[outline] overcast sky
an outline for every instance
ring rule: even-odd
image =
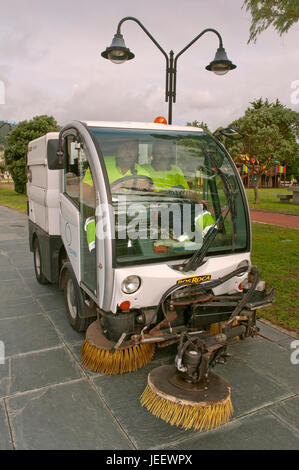
[[[5,104],[0,98],[0,120],[18,121],[42,114],[53,115],[61,126],[72,120],[101,120],[152,121],[161,114],[167,118],[167,105],[165,101],[165,58],[136,23],[127,20],[121,28],[126,44],[135,55],[135,59],[120,65],[113,64],[101,57],[100,53],[110,45],[120,19],[126,16],[136,16],[156,39],[167,53],[172,50],[177,53],[205,28],[214,28],[220,32],[228,57],[238,67],[224,76],[218,76],[204,69],[214,57],[219,41],[213,33],[206,34],[178,59],[177,92],[177,101],[173,108],[173,124],[182,124],[195,120],[206,122],[212,131],[241,116],[251,101],[260,97],[279,100],[287,106],[299,112],[299,105],[291,101],[292,82],[299,79],[298,55],[299,37],[299,22],[287,34],[281,37],[272,28],[261,34],[256,43],[247,44],[249,36],[250,16],[242,7],[243,0],[150,0],[115,0],[110,2],[102,0],[10,0],[2,3],[0,11],[0,80],[5,84]]]

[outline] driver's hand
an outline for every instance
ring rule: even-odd
[[[131,188],[131,184],[127,184],[131,182],[125,181],[127,182],[120,182],[120,183],[113,186],[113,188],[111,188],[112,192],[127,192],[127,190]]]
[[[149,186],[149,181],[145,179],[136,179],[132,180],[128,179],[127,181],[120,181],[119,184],[114,184],[112,191],[113,192],[127,192],[128,190],[143,191],[143,190],[152,191],[153,189],[153,185]]]
[[[140,179],[141,180],[136,180],[136,189],[138,190],[142,190],[153,191],[153,185],[150,185],[149,187],[149,182],[148,180],[144,180]]]

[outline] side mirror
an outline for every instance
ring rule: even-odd
[[[219,134],[229,138],[230,138],[234,140],[242,139],[245,135],[242,132],[235,128],[221,128],[223,129],[218,129],[215,134],[216,138]]]
[[[63,153],[59,149],[59,139],[52,139],[47,141],[47,156],[48,168],[52,170],[64,169],[65,165],[63,157]]]

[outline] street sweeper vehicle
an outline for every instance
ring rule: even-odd
[[[225,147],[213,136],[199,128],[151,123],[73,121],[56,133],[49,133],[29,143],[27,156],[29,243],[33,253],[36,277],[39,283],[57,283],[64,292],[67,319],[76,331],[87,331],[81,353],[83,364],[91,370],[106,374],[116,374],[134,371],[150,361],[156,348],[176,344],[177,352],[172,365],[165,365],[151,370],[141,402],[153,415],[186,429],[209,429],[227,422],[232,413],[231,386],[212,370],[215,363],[224,363],[229,355],[227,348],[230,340],[237,337],[243,339],[257,334],[256,310],[273,302],[273,289],[266,291],[265,282],[260,281],[257,268],[250,263],[251,231],[248,204],[239,174]]]

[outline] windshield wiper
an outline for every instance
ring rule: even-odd
[[[234,251],[235,247],[236,235],[236,220],[237,220],[235,199],[238,191],[233,189],[228,177],[219,167],[213,155],[208,153],[205,148],[202,147],[202,151],[209,161],[210,159],[215,168],[215,170],[220,177],[223,183],[223,187],[226,198],[230,209],[232,222],[232,250]]]
[[[213,225],[205,236],[203,244],[199,250],[197,250],[191,258],[180,267],[183,272],[195,270],[202,264],[210,246],[219,232],[224,226],[224,222],[228,214],[231,213],[233,234],[232,232],[232,247],[234,250],[235,240],[235,225],[236,221],[235,198],[235,194],[227,177],[220,169],[217,165],[217,163],[212,155],[209,155],[203,147],[203,152],[208,159],[210,159],[215,168],[223,183],[224,192],[227,200],[228,206],[223,209],[219,215],[214,225]],[[225,215],[223,215],[225,211]]]
[[[210,228],[205,237],[203,244],[200,249],[196,251],[192,257],[186,262],[182,266],[183,269],[180,269],[184,272],[191,271],[195,271],[202,263],[210,246],[219,232],[224,226],[224,222],[229,212],[231,212],[231,208],[226,206],[219,216],[214,225]]]

